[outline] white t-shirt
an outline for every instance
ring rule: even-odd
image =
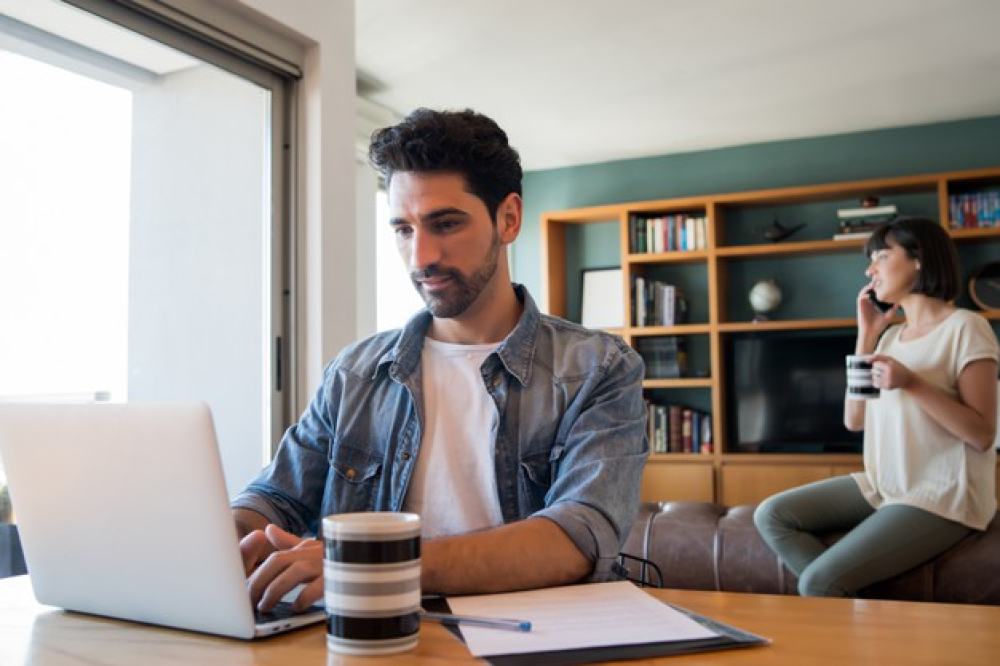
[[[425,337],[421,360],[424,421],[419,453],[404,503],[404,510],[421,514],[423,537],[429,538],[467,533],[501,525],[503,521],[497,493],[494,459],[495,430],[499,426],[496,406],[486,389],[480,369],[483,362],[499,343],[484,345],[464,345],[440,342]]]
[[[996,449],[991,447],[983,453],[947,431],[918,406],[914,399],[902,390],[882,390],[879,398],[866,403],[864,454],[865,472],[853,474],[867,500],[876,508],[884,504],[904,504],[914,506],[978,530],[984,530],[996,512]],[[903,342],[899,338],[906,325],[889,327],[878,346],[878,352],[891,356],[930,383],[957,397],[957,378],[969,362],[986,358],[998,359],[998,343],[989,323],[979,315],[959,308],[935,328],[921,337]]]

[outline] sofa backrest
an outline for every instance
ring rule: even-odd
[[[659,567],[665,588],[776,594],[797,594],[797,580],[765,544],[752,521],[754,507],[748,505],[729,508],[706,502],[643,503],[623,549],[624,553],[650,561]],[[931,561],[895,577],[861,590],[860,597],[869,598],[1000,605],[1000,521],[995,519],[985,532],[971,534],[953,548]],[[841,535],[831,534],[824,537],[830,542],[836,541]]]

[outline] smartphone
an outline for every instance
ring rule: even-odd
[[[878,300],[875,291],[872,289],[867,292],[868,297],[871,302],[883,313],[890,311],[894,306],[893,304]]]

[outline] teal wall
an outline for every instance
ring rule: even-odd
[[[531,172],[524,174],[524,228],[516,245],[513,259],[515,278],[541,298],[540,219],[542,212],[604,204],[775,188],[1000,166],[1000,116],[987,118],[754,145]],[[588,230],[568,240],[582,248],[583,265],[591,267],[618,265],[617,236],[613,228]]]

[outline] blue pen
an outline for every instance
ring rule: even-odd
[[[531,621],[497,618],[470,616],[421,611],[420,618],[448,625],[466,625],[525,632],[531,632]]]

